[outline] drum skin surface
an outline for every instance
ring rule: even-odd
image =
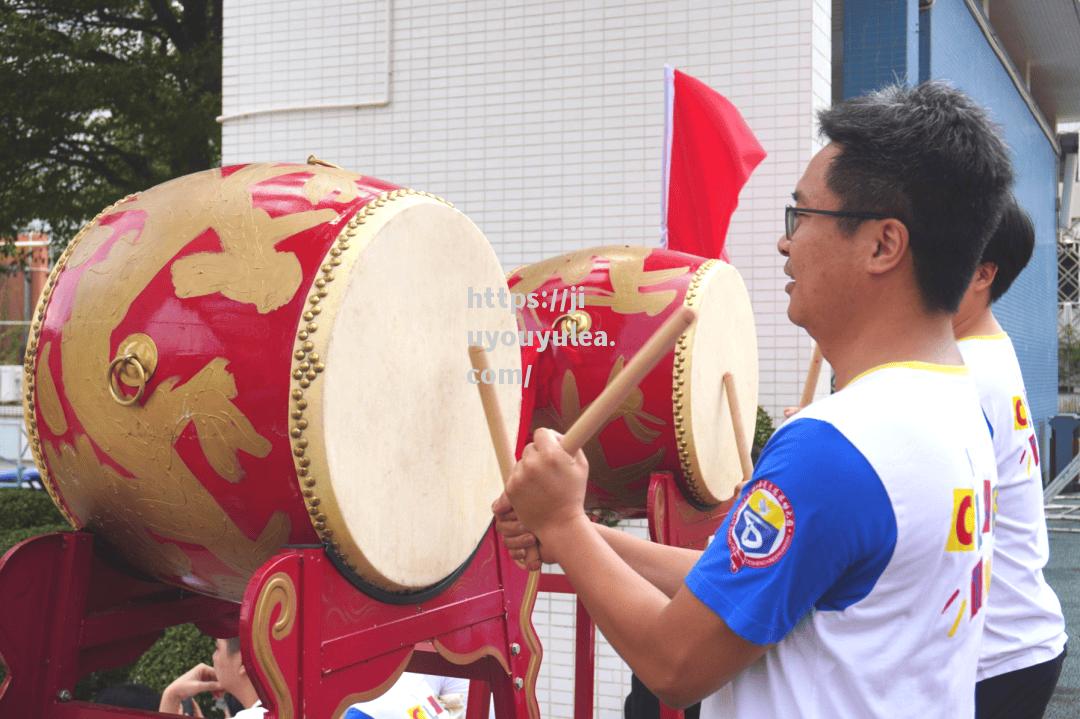
[[[378,243],[371,226],[385,227],[415,211],[462,222],[475,244],[487,242],[465,217],[438,198],[333,167],[287,164],[253,164],[221,168],[182,177],[120,201],[100,213],[71,242],[48,279],[33,320],[26,358],[24,407],[33,450],[48,492],[73,526],[97,532],[135,568],[164,581],[209,595],[239,602],[250,574],[285,544],[324,544],[363,579],[391,592],[421,587],[370,564],[348,526],[348,509],[335,502],[334,483],[372,481],[358,465],[337,478],[326,476],[327,443],[351,439],[324,437],[325,407],[312,393],[325,387],[333,334],[357,333],[341,304],[351,290],[350,268]],[[455,547],[456,554],[421,570],[423,576],[448,575],[472,550]],[[482,475],[490,464],[493,479],[485,486],[498,493],[497,465],[492,452],[470,468]],[[362,396],[362,371],[352,384],[335,384],[337,394]],[[461,338],[461,385],[469,363]],[[459,544],[475,547],[486,525],[472,538]]]
[[[532,427],[550,427],[564,433],[670,314],[682,304],[698,311],[697,321],[643,381],[584,450],[590,466],[590,483],[585,507],[627,517],[644,516],[650,471],[671,470],[688,499],[706,507],[729,499],[741,477],[730,414],[723,391],[723,374],[730,371],[734,375],[745,428],[752,432],[756,416],[758,381],[756,336],[749,297],[739,273],[728,263],[664,249],[615,245],[574,252],[516,269],[509,278],[511,291],[533,297],[535,306],[519,311],[519,323],[525,331],[568,330],[580,326],[566,316],[565,290],[584,298],[583,316],[590,333],[589,342],[551,342],[539,352],[535,338],[523,357],[527,363],[532,357],[535,388]],[[606,347],[596,344],[601,331]]]

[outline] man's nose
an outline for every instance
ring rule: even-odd
[[[789,257],[789,252],[791,241],[787,238],[786,234],[782,234],[779,238],[777,244],[778,253],[785,257]]]

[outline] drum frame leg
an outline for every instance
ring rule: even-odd
[[[498,719],[539,719],[535,690],[542,650],[530,620],[540,575],[518,569],[491,527],[468,567],[446,591],[422,604],[388,605],[362,594],[334,569],[321,548],[286,548],[262,565],[250,580],[241,605],[197,595],[147,579],[138,579],[117,568],[89,533],[76,532],[42,535],[14,546],[0,561],[0,652],[10,673],[0,687],[0,715],[32,719],[103,719],[107,717],[164,717],[154,712],[120,709],[70,700],[76,681],[91,671],[124,665],[134,660],[170,626],[192,621],[212,637],[240,636],[246,668],[271,719],[339,718],[349,704],[379,695],[406,669],[471,679],[482,697],[493,696]],[[478,697],[468,708],[469,719],[484,719],[488,705]]]

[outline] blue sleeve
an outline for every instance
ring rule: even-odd
[[[869,462],[834,425],[815,419],[798,419],[783,426],[765,447],[751,480],[685,582],[693,594],[720,616],[731,629],[746,640],[761,645],[779,642],[809,610],[841,610],[867,596],[890,560],[896,543],[896,519],[886,490]]]

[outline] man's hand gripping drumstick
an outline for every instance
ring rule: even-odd
[[[512,464],[512,453],[503,452],[511,461],[500,460],[500,469],[509,464],[513,467],[508,476],[504,474],[505,492],[493,505],[498,532],[503,535],[515,561],[531,570],[540,568],[541,558],[537,539],[565,522],[575,521],[583,516],[588,465],[581,447],[602,428],[626,397],[670,350],[695,319],[694,310],[682,306],[664,323],[563,436],[542,428],[534,432],[534,443],[527,446],[518,464]],[[497,411],[494,393],[489,386],[490,398],[483,401],[496,447],[509,448],[509,440],[501,430],[502,421],[494,423],[489,407]],[[474,364],[483,362],[482,349],[470,348]],[[543,561],[558,561],[556,556],[544,556]]]

